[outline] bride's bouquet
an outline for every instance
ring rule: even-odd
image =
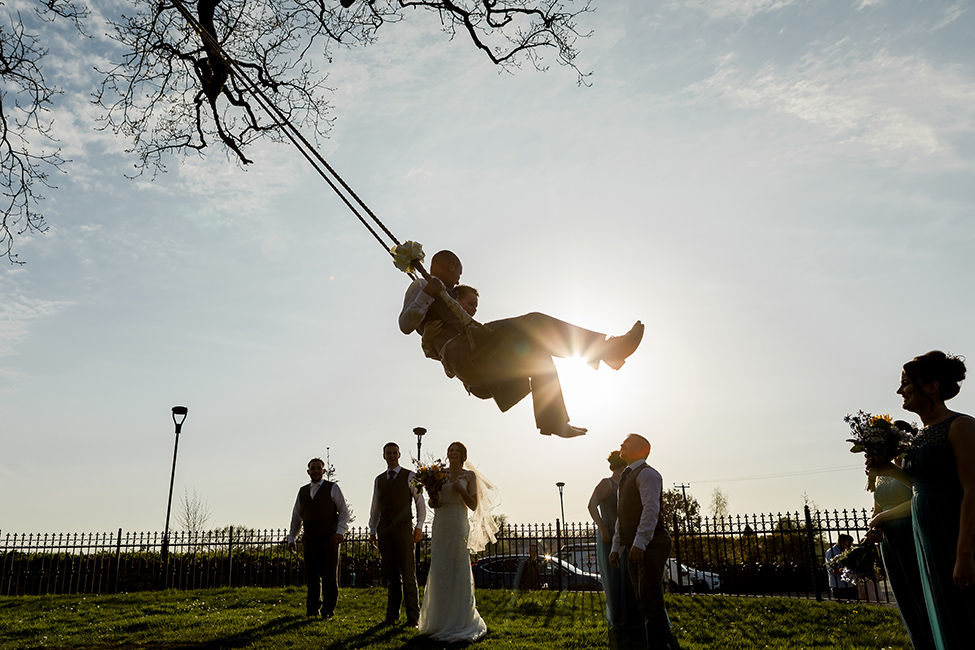
[[[855,415],[848,415],[843,419],[850,427],[854,436],[846,441],[854,444],[850,451],[854,453],[863,452],[867,458],[874,459],[880,462],[888,462],[907,451],[910,446],[910,435],[895,424],[889,415],[873,415],[866,413],[861,410]],[[866,490],[874,491],[876,484],[876,478],[871,474],[868,479]]]
[[[439,507],[439,501],[440,491],[447,480],[449,475],[445,463],[439,459],[433,461],[426,465],[422,465],[414,459],[414,464],[418,466],[411,484],[421,493],[426,489],[430,506],[434,508]]]

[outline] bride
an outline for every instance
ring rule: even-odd
[[[461,442],[453,442],[447,449],[449,479],[438,495],[431,495],[431,505],[436,504],[431,536],[431,562],[419,619],[419,632],[436,640],[450,643],[462,641],[471,642],[481,639],[488,630],[476,608],[470,553],[481,551],[488,542],[494,542],[497,528],[491,513],[495,488],[467,462],[467,449]]]

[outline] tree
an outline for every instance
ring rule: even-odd
[[[115,18],[107,18],[112,37],[122,49],[101,72],[103,79],[94,92],[94,102],[104,110],[101,126],[130,141],[137,174],[164,170],[169,155],[183,156],[212,150],[212,144],[243,165],[251,163],[247,151],[257,140],[283,141],[288,122],[316,141],[331,127],[323,67],[337,48],[374,44],[382,26],[403,20],[420,9],[436,16],[449,38],[464,36],[494,64],[511,71],[527,62],[540,71],[547,69],[543,52],[552,51],[558,62],[576,71],[579,84],[588,76],[576,66],[576,39],[588,35],[577,32],[576,17],[590,10],[589,0],[192,0],[122,0],[132,9]],[[14,236],[47,230],[43,216],[35,209],[44,188],[54,188],[50,174],[64,171],[67,163],[55,146],[46,112],[59,90],[43,73],[42,64],[47,51],[37,35],[27,32],[19,12],[8,10],[0,28],[0,179],[5,200],[0,228],[0,254],[19,264],[13,250]],[[71,0],[19,0],[38,4],[34,12],[43,20],[68,19],[84,35],[83,22],[91,16]],[[263,111],[269,101],[280,111],[272,115]]]
[[[180,527],[186,532],[193,534],[204,532],[212,514],[212,510],[206,501],[200,498],[195,489],[191,498],[184,486],[184,493],[178,504],[176,520]]]
[[[727,496],[723,492],[720,487],[716,487],[712,493],[712,499],[710,509],[712,517],[716,519],[723,519],[729,516],[729,504]]]
[[[685,496],[684,492],[680,489],[675,488],[670,490],[663,490],[661,497],[660,517],[669,530],[673,526],[674,516],[676,515],[679,523],[688,528],[696,528],[700,515],[700,505],[696,499],[690,495]]]
[[[52,124],[47,112],[53,100],[61,91],[45,77],[42,66],[44,57],[48,54],[37,35],[29,32],[19,10],[7,11],[0,21],[0,149],[0,185],[3,193],[2,218],[0,225],[0,253],[12,263],[20,263],[13,251],[14,237],[30,232],[44,233],[47,229],[43,215],[37,211],[36,204],[43,199],[44,188],[54,189],[51,173],[61,172],[68,161],[63,158],[51,133]],[[62,19],[72,22],[82,34],[82,22],[88,10],[77,7],[69,0],[41,0],[32,12],[42,23]]]

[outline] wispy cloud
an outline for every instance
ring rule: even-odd
[[[796,0],[683,0],[685,1],[671,3],[671,6],[689,7],[704,11],[713,19],[737,18],[746,20],[756,15],[779,10],[796,2]]]
[[[42,319],[55,315],[74,303],[67,301],[52,301],[29,297],[22,295],[15,295],[5,299],[0,305],[0,357],[12,354],[15,350],[17,345],[29,337],[32,325]]]
[[[971,134],[975,127],[969,107],[975,102],[975,80],[960,66],[938,67],[918,55],[896,56],[883,49],[865,56],[846,40],[805,56],[796,65],[784,66],[769,63],[752,72],[737,64],[734,54],[724,57],[711,77],[694,87],[694,92],[725,99],[742,108],[772,111],[794,117],[821,130],[835,143],[856,144],[893,162],[892,158],[938,157],[950,165],[958,163],[953,141],[960,134]]]

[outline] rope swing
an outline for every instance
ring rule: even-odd
[[[231,74],[235,76],[244,85],[264,111],[281,126],[283,132],[305,159],[343,202],[393,259],[394,266],[414,279],[420,274],[427,282],[431,282],[431,276],[422,265],[425,256],[420,243],[412,241],[400,242],[363,200],[324,158],[300,131],[274,103],[259,85],[253,81],[239,64],[227,56],[221,45],[185,6],[183,0],[172,0],[175,7],[204,42],[207,53],[216,53]],[[480,328],[487,329],[471,317],[444,288],[439,295],[463,325],[469,341],[474,347],[474,331]]]

